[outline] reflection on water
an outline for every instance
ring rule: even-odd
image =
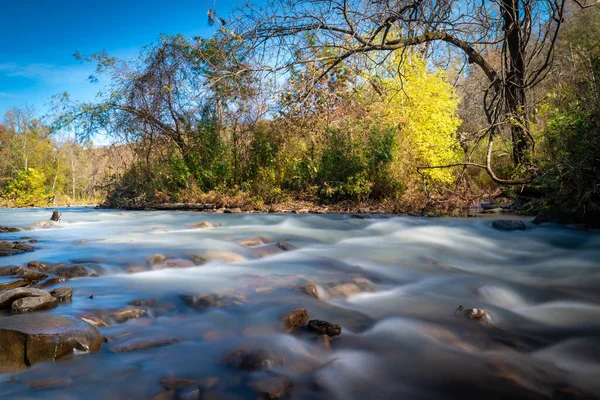
[[[63,210],[63,223],[41,228],[35,223],[50,218],[50,210],[0,210],[0,225],[32,229],[15,234],[0,234],[0,239],[23,237],[37,239],[36,251],[0,260],[1,265],[22,265],[34,260],[49,263],[69,262],[84,265],[99,272],[101,276],[70,279],[75,291],[72,303],[53,308],[50,313],[80,316],[84,314],[103,315],[124,307],[133,300],[143,300],[147,315],[99,329],[109,339],[100,352],[51,363],[38,363],[24,372],[0,375],[0,396],[35,398],[148,398],[165,392],[160,379],[175,377],[195,381],[193,389],[177,389],[160,398],[256,398],[257,382],[285,377],[285,398],[299,399],[460,398],[594,398],[600,396],[600,248],[600,234],[557,227],[528,225],[528,231],[500,232],[492,229],[488,219],[379,218],[355,219],[349,216],[210,214],[178,212],[124,212],[76,208]],[[310,318],[342,324],[342,336],[332,340],[330,350],[308,332],[285,333],[279,319],[288,309],[299,306],[307,308]],[[227,356],[237,349],[263,349],[269,356],[258,370],[235,369],[228,364]],[[485,322],[474,321],[455,314],[457,306],[484,308],[489,318]],[[70,378],[69,383],[55,388],[30,389],[32,381]],[[196,296],[216,293],[207,306],[190,305],[182,295]],[[162,340],[166,345],[146,350],[140,343]],[[222,225],[215,228],[191,228],[202,220]],[[320,298],[307,295],[304,285],[313,285]],[[275,245],[278,241],[290,245],[286,252]],[[253,247],[240,244],[243,240],[256,239]]]

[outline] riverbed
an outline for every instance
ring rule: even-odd
[[[0,398],[116,399],[175,398],[237,399],[256,398],[261,392],[292,399],[599,398],[600,390],[600,233],[547,224],[536,226],[525,218],[526,230],[505,232],[492,229],[492,219],[325,215],[219,214],[179,212],[96,210],[92,208],[64,208],[62,222],[47,224],[52,209],[0,210],[0,224],[20,228],[21,232],[0,234],[0,240],[32,240],[36,251],[0,258],[0,265],[25,265],[31,261],[82,265],[97,276],[71,278],[66,284],[74,288],[72,301],[43,312],[77,317],[106,314],[129,306],[145,310],[140,316],[121,322],[104,318],[107,325],[97,327],[107,341],[97,353],[80,352],[64,360],[36,363],[24,371],[0,374]],[[341,325],[341,335],[325,339],[303,328],[288,333],[281,320],[291,309],[305,307],[310,318]],[[258,367],[248,368],[232,359],[242,352],[266,354]],[[485,310],[485,318],[475,320],[456,308]],[[217,300],[199,306],[190,299],[208,295]]]

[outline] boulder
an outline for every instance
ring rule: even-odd
[[[0,372],[9,372],[23,369],[37,362],[55,360],[72,355],[75,350],[92,352],[99,350],[102,344],[102,338],[97,329],[83,321],[73,317],[53,315],[44,313],[40,314],[15,315],[0,319]]]
[[[45,310],[56,307],[58,304],[58,300],[54,297],[50,295],[45,296],[35,297],[27,297],[21,298],[13,302],[11,308],[11,312],[14,314],[20,314],[38,311]]]
[[[54,210],[50,219],[52,221],[58,222],[59,221],[62,219],[62,215],[59,211],[55,210],[55,212]]]
[[[492,224],[492,228],[502,231],[527,230],[526,229],[526,227],[523,221],[517,220],[495,220]]]
[[[340,335],[342,329],[340,325],[330,323],[330,322],[318,320],[310,320],[307,326],[308,330],[317,333],[321,335],[326,335],[331,337]]]
[[[50,295],[54,297],[59,301],[64,301],[71,300],[72,298],[73,292],[73,288],[69,286],[63,286],[50,291]]]
[[[49,292],[40,289],[30,288],[18,288],[9,290],[0,294],[0,309],[9,309],[14,302],[22,298],[31,297],[43,297],[50,296]]]
[[[304,307],[299,307],[291,310],[282,317],[282,322],[285,330],[289,333],[293,332],[306,325],[309,319],[307,311]]]

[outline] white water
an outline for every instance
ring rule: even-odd
[[[213,376],[221,378],[216,388],[230,398],[255,398],[245,389],[245,383],[265,373],[241,372],[222,366],[221,359],[236,347],[252,345],[274,349],[285,356],[285,364],[273,366],[275,372],[291,379],[290,398],[360,399],[365,398],[476,398],[503,397],[600,396],[600,383],[595,374],[600,368],[600,233],[573,231],[563,227],[527,225],[528,231],[500,232],[492,229],[490,219],[396,218],[353,219],[349,216],[218,214],[175,212],[124,212],[75,208],[62,210],[64,222],[45,228],[34,225],[49,218],[51,210],[0,210],[0,224],[29,229],[16,234],[0,234],[0,239],[25,237],[37,239],[36,252],[0,259],[0,265],[23,265],[30,261],[82,263],[100,272],[101,278],[73,278],[68,284],[76,288],[72,304],[60,306],[50,312],[73,315],[121,308],[134,299],[156,299],[158,305],[149,311],[151,316],[101,329],[102,334],[112,337],[131,332],[129,337],[107,345],[100,352],[54,363],[37,364],[25,372],[0,377],[0,397],[46,397],[60,393],[62,398],[149,398],[162,391],[158,380],[171,375],[195,379]],[[333,352],[322,351],[305,334],[284,334],[280,326],[280,315],[291,306],[306,306],[311,318],[326,320],[343,325],[342,337],[332,342]],[[230,264],[216,259],[192,268],[151,270],[145,260],[156,253],[183,258],[217,252],[234,252],[246,260]],[[355,278],[367,279],[375,290],[343,298],[315,299],[294,288],[309,280],[323,288]],[[183,304],[178,295],[220,292],[228,289],[249,297],[243,307],[192,310]],[[118,354],[111,352],[112,345],[152,337],[175,337],[180,343],[156,349]],[[260,257],[258,252],[270,247],[244,247],[237,242],[260,235],[295,245],[299,249]],[[73,383],[59,392],[27,389],[32,380],[71,376]],[[489,315],[488,325],[454,315],[457,306],[483,308]],[[189,227],[203,220],[223,224],[219,228],[195,229]],[[144,272],[130,273],[128,267],[144,267]],[[1,383],[14,375],[16,383]]]

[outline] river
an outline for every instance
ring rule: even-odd
[[[579,231],[552,224],[537,226],[525,219],[528,230],[505,232],[493,229],[489,218],[368,217],[363,220],[346,215],[217,214],[186,212],[129,212],[65,207],[61,223],[38,227],[37,222],[49,220],[51,209],[0,210],[0,225],[22,228],[22,232],[0,234],[0,240],[35,239],[35,252],[0,258],[0,265],[24,265],[33,260],[50,264],[65,262],[82,265],[101,276],[73,278],[67,284],[75,288],[72,301],[45,312],[69,316],[98,315],[125,307],[137,299],[146,313],[140,317],[98,328],[107,341],[100,351],[51,362],[40,362],[21,372],[0,374],[0,398],[116,399],[169,398],[257,399],[256,388],[270,380],[285,398],[298,399],[599,398],[600,390],[600,234],[596,231]],[[281,316],[294,307],[306,307],[309,317],[341,325],[342,333],[328,344],[304,329],[288,334],[282,327]],[[231,354],[238,349],[263,349],[269,356],[260,369],[232,367]],[[223,301],[204,307],[194,307],[181,296],[221,293]],[[456,311],[458,306],[485,309],[485,319],[473,320]],[[165,391],[165,378],[192,380],[188,387]],[[66,384],[43,388],[31,388],[33,382],[53,379]],[[164,346],[135,349],[136,343],[163,340]],[[301,287],[314,283],[319,299],[306,293]],[[218,226],[206,228],[192,227],[203,220]],[[239,244],[258,237],[262,242]]]

